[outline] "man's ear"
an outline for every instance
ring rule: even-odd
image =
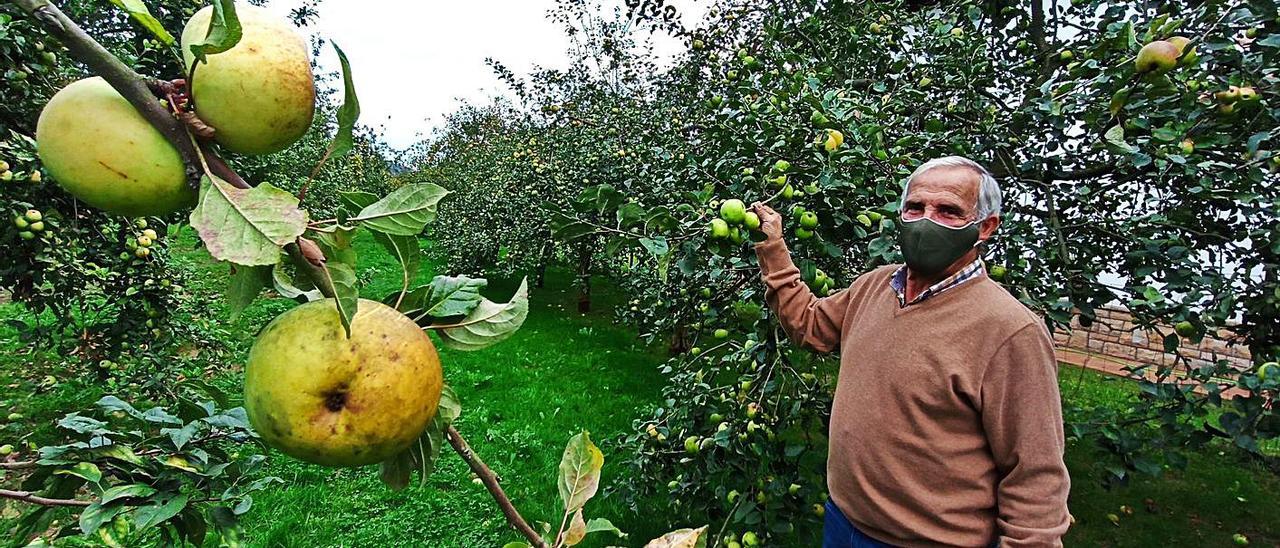
[[[983,241],[990,239],[996,231],[1000,223],[1000,219],[998,215],[993,215],[988,217],[979,223],[979,239]]]

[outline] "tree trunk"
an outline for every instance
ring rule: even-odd
[[[545,284],[545,277],[547,268],[553,253],[553,245],[549,240],[544,246],[541,253],[535,276],[535,288],[543,288]]]
[[[689,330],[685,323],[680,323],[674,329],[670,339],[668,351],[670,355],[677,355],[688,351],[691,346]]]
[[[579,261],[578,267],[579,285],[578,312],[585,314],[591,310],[591,260],[592,254],[590,245],[584,245],[579,248]]]

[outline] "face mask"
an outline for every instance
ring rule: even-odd
[[[977,220],[958,228],[948,227],[925,217],[912,221],[902,221],[898,238],[898,242],[908,268],[926,276],[932,276],[942,272],[977,244],[979,231]]]

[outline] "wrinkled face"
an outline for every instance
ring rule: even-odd
[[[964,167],[940,167],[931,169],[920,175],[911,182],[908,194],[903,207],[902,215],[903,221],[911,221],[926,217],[940,224],[953,227],[960,227],[974,220],[976,215],[980,183],[980,176],[972,170]]]

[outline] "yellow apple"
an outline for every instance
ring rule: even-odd
[[[436,412],[442,389],[442,373],[438,355],[428,335],[409,318],[380,302],[361,299],[347,338],[332,298],[303,304],[280,315],[264,328],[250,351],[245,377],[245,405],[249,420],[264,441],[287,454],[306,461],[329,466],[358,466],[381,462],[408,448],[422,433]]]
[[[215,139],[228,150],[246,154],[266,154],[282,150],[299,139],[310,127],[314,113],[315,95],[307,44],[288,22],[263,8],[241,4],[236,11],[243,30],[242,39],[228,51],[207,56],[207,63],[202,63],[195,69],[191,83],[196,112],[202,120],[215,129]],[[181,34],[181,50],[189,74],[194,58],[188,46],[203,41],[207,34],[212,14],[212,7],[205,7],[191,17]]]
[[[1143,46],[1137,56],[1135,68],[1138,73],[1144,73],[1161,74],[1175,67],[1180,53],[1180,47],[1168,41],[1157,40]]]

